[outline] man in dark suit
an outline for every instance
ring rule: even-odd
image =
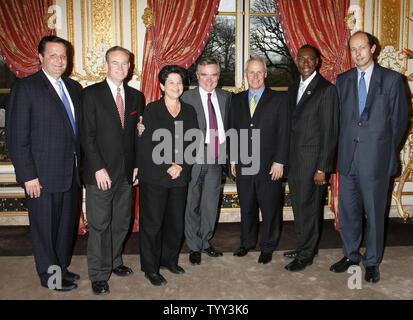
[[[38,72],[19,81],[13,88],[7,112],[7,121],[6,130],[8,150],[16,172],[16,179],[24,187],[29,215],[34,257],[42,286],[59,291],[68,291],[77,288],[76,282],[80,276],[67,270],[71,260],[77,213],[77,199],[80,182],[78,170],[80,150],[77,121],[79,116],[80,98],[80,88],[76,82],[64,76],[67,64],[67,53],[69,44],[63,39],[53,36],[47,36],[42,39],[37,47],[42,69]]]
[[[337,86],[340,103],[340,129],[338,155],[339,189],[339,229],[343,244],[344,257],[338,262],[331,266],[330,270],[334,272],[344,272],[352,265],[358,265],[361,259],[366,270],[365,277],[366,282],[378,282],[380,278],[379,265],[382,259],[384,244],[384,228],[385,214],[390,177],[397,173],[397,158],[398,148],[407,125],[407,104],[405,88],[400,74],[394,71],[382,67],[372,61],[376,46],[374,38],[369,34],[362,32],[357,32],[350,38],[349,45],[352,59],[356,67],[340,75],[337,79]],[[362,238],[362,223],[363,207],[367,217],[366,251],[362,257],[359,252]]]
[[[240,257],[245,256],[249,250],[255,248],[258,235],[258,208],[261,208],[262,221],[259,263],[265,264],[271,261],[273,252],[279,239],[281,219],[280,213],[281,205],[280,200],[282,188],[281,181],[284,170],[283,166],[287,164],[288,156],[289,132],[289,121],[288,102],[286,93],[273,91],[265,87],[264,81],[267,75],[265,62],[260,58],[250,58],[247,63],[245,74],[248,82],[249,89],[233,96],[231,103],[229,117],[230,128],[235,130],[238,136],[236,143],[231,141],[230,159],[231,163],[231,173],[235,176],[241,211],[241,246],[233,255]],[[238,143],[238,152],[233,152],[233,145]],[[248,154],[253,155],[251,161],[245,161]]]
[[[194,164],[191,173],[191,180],[189,184],[185,217],[185,233],[186,243],[190,250],[189,260],[192,265],[199,265],[201,261],[201,251],[212,257],[222,256],[222,252],[215,249],[209,242],[213,235],[217,216],[219,197],[221,189],[222,165],[226,163],[225,132],[231,93],[216,88],[220,73],[220,69],[218,63],[214,58],[204,57],[197,62],[197,75],[199,87],[184,92],[181,99],[195,108],[199,125],[205,137],[202,163]],[[214,152],[216,147],[219,152]]]
[[[291,193],[295,229],[298,239],[298,248],[293,251],[285,252],[283,256],[295,259],[284,268],[289,271],[295,272],[300,271],[312,264],[314,257],[317,253],[321,217],[323,206],[323,197],[326,190],[327,174],[333,170],[335,154],[338,136],[338,96],[335,86],[325,79],[316,71],[319,61],[319,55],[317,49],[309,45],[304,45],[299,49],[296,60],[297,67],[301,75],[301,79],[290,86],[288,91],[291,116],[291,127],[288,169],[288,183]]]
[[[129,276],[133,273],[130,268],[123,265],[122,258],[122,249],[125,238],[129,230],[131,216],[132,186],[137,184],[138,161],[136,145],[137,141],[137,120],[143,109],[143,95],[137,90],[122,83],[128,74],[130,66],[130,51],[116,45],[107,51],[105,64],[107,72],[107,77],[104,81],[88,87],[82,92],[81,130],[81,141],[85,156],[83,178],[86,185],[86,211],[89,229],[88,248],[88,270],[93,292],[98,295],[109,293],[108,280],[112,272],[118,276]]]

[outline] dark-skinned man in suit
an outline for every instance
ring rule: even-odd
[[[42,286],[59,291],[69,291],[77,288],[76,282],[80,276],[67,270],[71,260],[76,221],[78,215],[77,204],[80,181],[78,172],[80,151],[78,123],[80,104],[80,88],[76,82],[63,75],[67,66],[67,54],[69,45],[65,40],[55,36],[46,36],[38,44],[38,53],[42,68],[36,73],[21,80],[13,87],[7,113],[6,133],[8,150],[16,172],[16,179],[24,188],[28,210],[34,257],[38,274]],[[52,280],[57,274],[61,275],[60,279]]]
[[[85,88],[82,94],[81,130],[81,142],[85,156],[83,178],[86,185],[86,211],[89,227],[88,250],[88,270],[93,292],[97,295],[109,294],[109,286],[108,281],[112,273],[121,277],[131,276],[134,272],[123,264],[122,257],[123,244],[129,230],[131,217],[132,185],[137,185],[138,160],[137,155],[137,120],[143,109],[143,95],[137,90],[123,83],[129,72],[131,55],[129,51],[119,46],[111,47],[106,53],[105,62],[107,76],[104,81]]]
[[[296,272],[301,271],[313,263],[314,257],[317,253],[317,248],[320,230],[320,224],[323,206],[323,197],[326,190],[328,173],[333,171],[338,135],[338,97],[336,87],[321,76],[316,70],[319,63],[319,55],[317,49],[309,45],[304,45],[299,49],[296,59],[296,65],[301,75],[300,80],[291,85],[288,90],[291,119],[290,147],[289,152],[288,184],[291,192],[292,205],[294,216],[294,224],[298,242],[298,248],[293,251],[285,252],[284,257],[295,259],[285,267],[287,271]]]
[[[280,201],[282,188],[281,181],[284,170],[283,166],[287,164],[289,139],[289,118],[287,94],[266,88],[264,81],[267,76],[266,66],[263,59],[257,57],[248,59],[245,73],[249,89],[233,96],[230,107],[229,118],[229,127],[237,133],[237,141],[230,141],[231,174],[236,177],[237,190],[241,209],[241,246],[234,252],[234,256],[242,257],[246,255],[248,251],[255,248],[258,238],[258,209],[261,210],[262,218],[260,247],[261,253],[258,260],[259,264],[268,264],[272,259],[272,254],[276,247],[280,236],[281,213],[281,205]],[[243,158],[246,154],[253,154],[251,161],[247,163]],[[238,144],[238,152],[234,152],[233,144]],[[248,153],[246,151],[244,147],[248,147]]]
[[[408,108],[405,88],[400,73],[381,67],[372,60],[376,49],[376,41],[370,34],[362,32],[355,32],[348,41],[352,59],[356,67],[338,76],[336,83],[340,102],[340,129],[338,149],[339,197],[339,229],[342,240],[344,257],[330,267],[331,271],[339,273],[345,272],[351,265],[358,265],[361,260],[365,268],[365,281],[375,283],[380,280],[379,265],[382,261],[384,246],[384,231],[385,215],[390,179],[397,171],[397,152],[407,125]],[[362,256],[359,251],[362,238],[363,208],[366,215],[367,227],[365,239],[366,243],[366,251]]]

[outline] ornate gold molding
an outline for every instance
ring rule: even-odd
[[[151,8],[148,7],[144,9],[144,13],[142,16],[142,20],[145,25],[145,26],[147,29],[151,28],[154,22],[154,18],[153,11]]]

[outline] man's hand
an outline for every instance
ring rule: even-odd
[[[231,173],[235,178],[236,176],[236,168],[235,164],[231,164]]]
[[[145,129],[145,127],[142,122],[143,117],[141,115],[139,118],[139,121],[137,125],[138,132],[139,136],[141,136]]]
[[[170,175],[172,179],[175,179],[179,177],[181,172],[182,172],[182,167],[174,163],[172,163],[172,165],[168,168],[167,173]]]
[[[105,191],[111,188],[111,184],[112,182],[105,168],[102,169],[97,171],[96,170],[95,176],[98,188],[104,191]]]
[[[314,175],[314,183],[321,186],[326,184],[327,183],[326,178],[326,176],[324,172],[320,172],[316,171]]]
[[[31,198],[36,198],[40,197],[41,190],[42,186],[41,186],[38,178],[31,180],[24,183],[25,188],[26,192],[30,197]]]
[[[137,178],[138,172],[138,168],[134,168],[133,173],[133,186],[134,186],[138,185],[139,181]]]
[[[281,178],[282,178],[283,174],[283,166],[279,165],[280,164],[273,163],[271,167],[271,169],[269,173],[271,176],[271,180],[277,180]]]

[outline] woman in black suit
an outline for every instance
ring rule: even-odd
[[[184,216],[187,192],[187,187],[190,177],[191,167],[190,160],[184,158],[184,151],[191,141],[183,141],[183,137],[188,130],[198,128],[196,112],[192,106],[184,103],[180,98],[183,92],[184,68],[173,65],[163,67],[158,76],[163,97],[158,100],[147,105],[144,111],[143,122],[145,129],[139,140],[139,180],[140,244],[141,269],[153,285],[161,286],[167,283],[159,272],[159,268],[164,268],[175,274],[182,274],[186,271],[178,265],[178,258],[183,238]]]

